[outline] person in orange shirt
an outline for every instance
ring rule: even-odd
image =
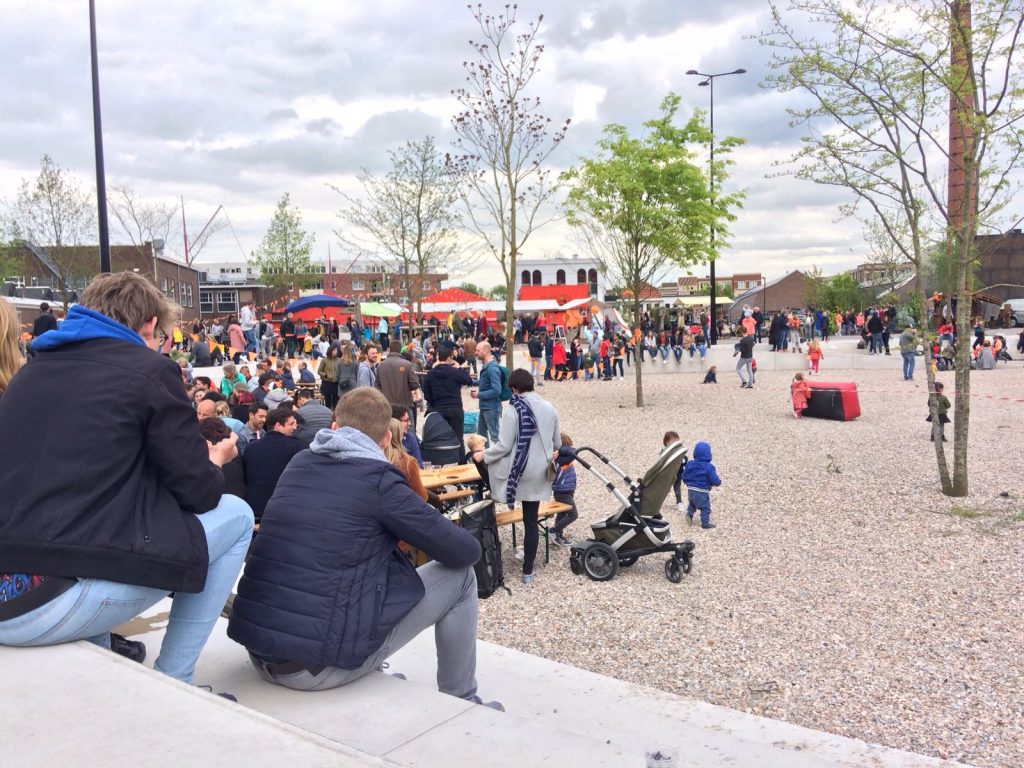
[[[802,417],[802,413],[807,407],[807,401],[811,394],[811,390],[808,383],[804,379],[803,373],[797,372],[791,384],[791,397],[794,417],[798,419]]]

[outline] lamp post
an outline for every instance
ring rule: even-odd
[[[743,74],[747,71],[741,68],[733,71],[713,74],[702,73],[695,70],[688,70],[685,74],[705,78],[697,85],[709,87],[710,95],[710,130],[711,134],[710,151],[710,187],[712,203],[715,197],[714,150],[714,79],[723,76]],[[713,346],[717,340],[716,294],[717,290],[715,268],[715,260],[712,256],[710,260],[710,323],[708,345]],[[710,235],[712,250],[715,242],[715,228],[712,224]]]
[[[98,66],[97,42],[94,0],[90,0],[89,5],[91,66],[91,76],[93,103],[95,158],[96,167],[98,218],[100,249],[100,272],[109,273],[111,269],[104,166]]]

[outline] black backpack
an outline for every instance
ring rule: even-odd
[[[496,521],[493,501],[488,499],[465,506],[460,511],[460,522],[462,527],[473,535],[481,544],[482,554],[479,560],[474,566],[478,589],[478,598],[483,599],[488,598],[499,588],[504,588],[511,594],[504,582],[501,552],[501,544]]]

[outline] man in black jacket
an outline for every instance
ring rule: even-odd
[[[37,338],[47,331],[52,330],[57,330],[58,326],[57,320],[52,313],[47,302],[40,303],[40,315],[33,321],[32,337]]]
[[[423,388],[424,394],[428,407],[428,411],[435,411],[442,416],[457,435],[460,447],[460,456],[459,463],[465,463],[464,446],[464,410],[461,391],[462,386],[472,386],[473,382],[467,370],[456,366],[451,362],[452,349],[445,344],[438,349],[438,362],[426,375]]]
[[[222,494],[224,478],[220,467],[236,456],[234,435],[211,447],[202,437],[175,363],[155,352],[178,318],[173,307],[153,285],[133,272],[96,276],[60,327],[33,341],[36,356],[13,380],[0,402],[0,434],[18,438],[0,440],[0,644],[14,646],[50,645],[84,639],[109,647],[111,631],[174,591],[175,597],[156,670],[191,683],[196,663],[241,567],[252,533],[252,510],[237,497]],[[74,386],[68,387],[66,371],[75,370]]]
[[[305,447],[294,435],[298,425],[294,412],[289,407],[280,407],[269,411],[265,421],[265,438],[248,445],[242,456],[245,469],[247,496],[256,520],[260,520],[267,502],[273,494],[279,479],[291,459]]]
[[[381,392],[371,388],[356,388],[342,397],[336,409],[337,431],[321,430],[310,448],[296,456],[286,469],[267,508],[234,602],[227,634],[246,648],[259,674],[268,681],[297,690],[322,690],[346,685],[381,667],[384,660],[429,627],[434,627],[438,664],[437,681],[440,691],[478,703],[476,676],[477,585],[473,567],[482,551],[471,533],[453,524],[414,493],[399,470],[386,460],[381,449],[390,442],[391,406]],[[396,546],[400,539],[427,553],[434,560],[415,570]]]

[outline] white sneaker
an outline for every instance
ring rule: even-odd
[[[524,547],[518,546],[520,547],[516,547],[514,555],[515,559],[519,560],[523,560],[525,556],[525,552]]]
[[[687,504],[682,503],[684,502],[680,502],[676,504],[677,511],[684,512],[687,510]]]

